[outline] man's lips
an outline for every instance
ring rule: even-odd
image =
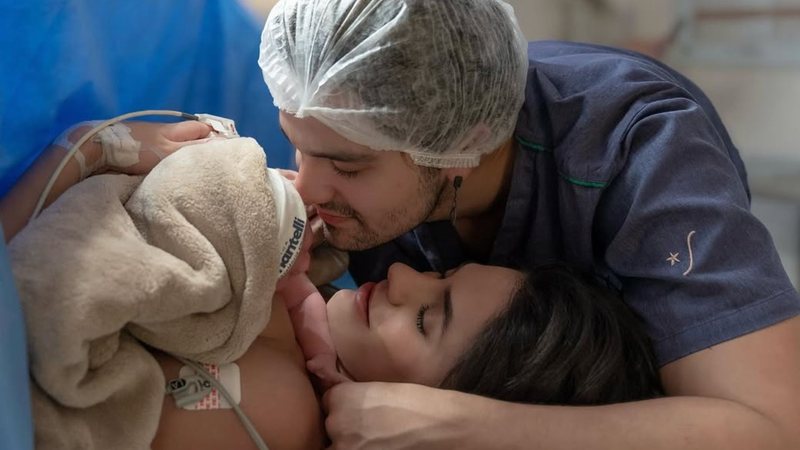
[[[356,292],[356,296],[355,301],[359,315],[361,315],[368,327],[369,325],[369,304],[375,283],[373,282],[369,282],[361,285]]]
[[[327,212],[325,210],[317,209],[317,215],[326,223],[330,225],[337,225],[342,223],[350,219],[352,217],[344,216]]]

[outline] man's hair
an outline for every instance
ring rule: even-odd
[[[651,344],[638,317],[627,307],[616,293],[593,277],[561,264],[553,264],[538,267],[525,274],[524,280],[512,298],[506,310],[490,322],[445,378],[441,387],[508,401],[543,404],[591,405],[631,401],[659,396],[662,392]]]
[[[475,167],[481,156],[495,150],[512,135],[523,100],[528,67],[527,43],[508,4],[497,0],[282,0],[271,11],[263,33],[259,63],[276,105],[282,110],[299,117],[313,116],[347,139],[377,150],[395,150],[409,153],[417,164],[432,167]]]

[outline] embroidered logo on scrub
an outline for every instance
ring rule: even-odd
[[[692,238],[695,233],[695,230],[693,230],[688,233],[686,240],[687,249],[688,253],[688,262],[689,266],[683,273],[684,276],[688,275],[692,270],[693,268],[693,259]],[[674,266],[675,264],[681,262],[679,258],[680,252],[669,252],[670,256],[665,260],[670,263],[670,266]]]

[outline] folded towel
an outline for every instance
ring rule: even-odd
[[[26,318],[32,379],[37,448],[148,449],[157,429],[165,382],[159,366],[143,344],[196,361],[214,363],[230,362],[242,355],[269,320],[272,297],[286,243],[278,241],[295,237],[286,229],[306,217],[297,193],[269,175],[263,150],[253,139],[215,140],[184,148],[166,158],[145,178],[122,175],[93,176],[69,190],[12,240],[8,250]],[[276,191],[280,197],[281,215],[276,214]]]

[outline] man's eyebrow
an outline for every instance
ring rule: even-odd
[[[442,326],[442,330],[441,334],[444,335],[445,332],[449,325],[452,320],[452,305],[451,290],[449,285],[445,290],[444,299],[444,310]]]
[[[370,162],[376,157],[374,155],[364,154],[330,153],[332,152],[318,152],[307,150],[302,150],[301,153],[314,157],[328,159],[334,161],[349,163]]]
[[[300,153],[314,157],[327,159],[342,162],[371,162],[375,157],[375,155],[366,153],[349,154],[341,153],[319,152],[307,149],[303,149]],[[279,126],[282,133],[289,142],[293,144],[282,126]]]

